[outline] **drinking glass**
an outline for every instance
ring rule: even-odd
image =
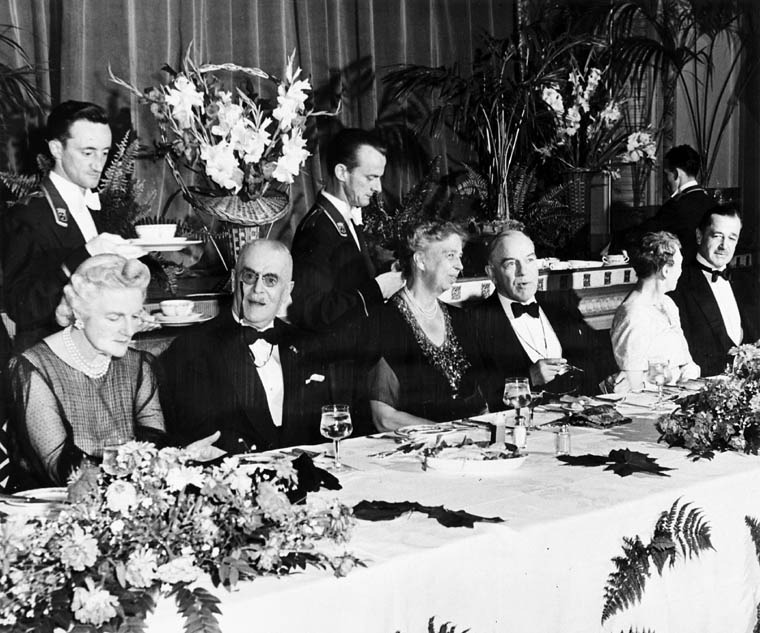
[[[663,396],[663,388],[664,384],[671,380],[672,376],[669,365],[669,361],[658,359],[656,360],[648,360],[647,380],[658,387],[658,402],[662,400]]]
[[[524,422],[524,418],[520,414],[521,408],[530,405],[532,398],[529,381],[527,378],[506,378],[505,382],[503,398],[503,402],[508,409],[515,409],[516,413],[515,424],[518,425]]]
[[[321,410],[320,432],[322,436],[333,441],[334,445],[334,470],[340,470],[344,468],[340,462],[339,455],[339,444],[340,440],[351,435],[353,429],[349,406],[345,404],[324,405]]]

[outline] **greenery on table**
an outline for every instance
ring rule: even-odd
[[[732,348],[728,353],[734,359],[726,375],[711,381],[697,393],[687,395],[675,401],[679,408],[659,418],[655,425],[661,435],[660,439],[669,445],[686,448],[696,457],[712,458],[715,452],[734,450],[757,455],[760,448],[760,347],[756,344],[746,344]]]
[[[623,555],[611,559],[616,569],[609,575],[605,590],[605,597],[601,620],[602,624],[613,615],[641,600],[647,580],[651,576],[653,563],[660,576],[667,562],[672,568],[679,558],[691,558],[708,549],[713,549],[709,524],[705,521],[702,511],[688,503],[680,504],[680,497],[672,505],[670,509],[662,512],[655,526],[654,531],[649,543],[645,545],[637,534],[634,538],[623,537]]]
[[[75,475],[69,489],[70,504],[62,507],[58,516],[19,516],[0,519],[0,630],[13,632],[67,630],[139,632],[145,629],[145,619],[159,595],[175,599],[187,631],[211,633],[218,631],[219,600],[195,581],[206,579],[232,590],[240,580],[266,575],[283,575],[308,565],[332,570],[339,577],[361,562],[343,548],[353,524],[351,509],[331,499],[308,497],[305,492],[327,480],[304,454],[295,460],[273,456],[248,466],[235,457],[226,458],[217,465],[200,465],[193,452],[171,448],[159,450],[148,443],[131,442],[119,448],[117,455],[100,466],[89,465]]]

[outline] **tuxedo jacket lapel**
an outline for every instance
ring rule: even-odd
[[[728,335],[722,315],[712,290],[710,289],[708,280],[702,272],[696,265],[689,266],[689,276],[688,280],[691,291],[699,300],[696,304],[698,308],[703,314],[708,324],[709,328],[715,335],[718,340],[721,347],[726,348],[733,346],[734,344]]]
[[[68,207],[57,189],[48,177],[41,184],[40,188],[43,196],[52,216],[54,229],[53,234],[61,246],[71,251],[84,243],[84,238],[78,225],[71,215]]]
[[[324,196],[320,195],[317,202],[329,217],[341,238],[349,240],[351,245],[356,249],[356,244],[349,230],[347,221],[334,205]],[[375,271],[366,244],[362,227],[352,223],[353,227],[356,231],[359,244],[358,250],[362,257],[366,269],[370,277],[375,277]]]
[[[370,256],[366,243],[363,230],[363,227],[352,222],[354,228],[356,232],[363,260],[368,273],[370,277],[375,277],[375,268]]]
[[[502,371],[515,372],[519,368],[530,365],[530,360],[514,330],[510,320],[505,313],[495,291],[487,301],[489,313],[490,331],[494,333],[492,337],[492,343],[498,351],[496,355],[497,363]]]

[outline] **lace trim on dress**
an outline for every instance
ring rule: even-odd
[[[453,397],[456,397],[464,374],[470,367],[470,363],[466,358],[462,348],[453,330],[449,313],[445,305],[439,302],[445,325],[445,336],[442,346],[437,346],[432,343],[420,326],[406,301],[397,294],[392,297],[390,301],[399,311],[411,329],[415,339],[423,354],[431,365],[445,376],[453,392]]]

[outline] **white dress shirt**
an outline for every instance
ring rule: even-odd
[[[741,344],[743,337],[743,332],[741,324],[741,317],[734,293],[729,281],[722,277],[718,277],[715,282],[712,282],[712,274],[707,271],[702,271],[715,298],[729,337],[737,345]],[[714,267],[704,258],[698,253],[696,257],[697,262],[709,268],[714,269]],[[725,270],[725,267],[716,270]]]
[[[561,344],[554,330],[544,312],[539,305],[539,318],[535,318],[523,313],[519,318],[515,318],[512,309],[512,304],[517,302],[498,294],[498,298],[505,313],[510,322],[521,345],[530,359],[531,363],[535,363],[541,359],[562,357],[562,349]]]
[[[357,224],[361,224],[361,209],[357,207],[350,207],[346,202],[323,190],[322,193],[335,207],[343,217],[358,249],[361,250],[357,234],[352,220]]]
[[[66,204],[70,214],[80,230],[86,243],[99,235],[89,209],[100,210],[101,206],[98,194],[90,189],[85,190],[56,173],[51,171],[49,175],[51,180]]]
[[[257,339],[249,348],[253,356],[256,370],[265,391],[268,407],[273,423],[278,427],[282,426],[284,395],[284,382],[278,345],[273,345],[262,339]],[[264,331],[274,327],[273,321],[257,331]],[[242,323],[238,316],[233,311],[233,317],[238,323]],[[243,327],[251,327],[244,324]]]

